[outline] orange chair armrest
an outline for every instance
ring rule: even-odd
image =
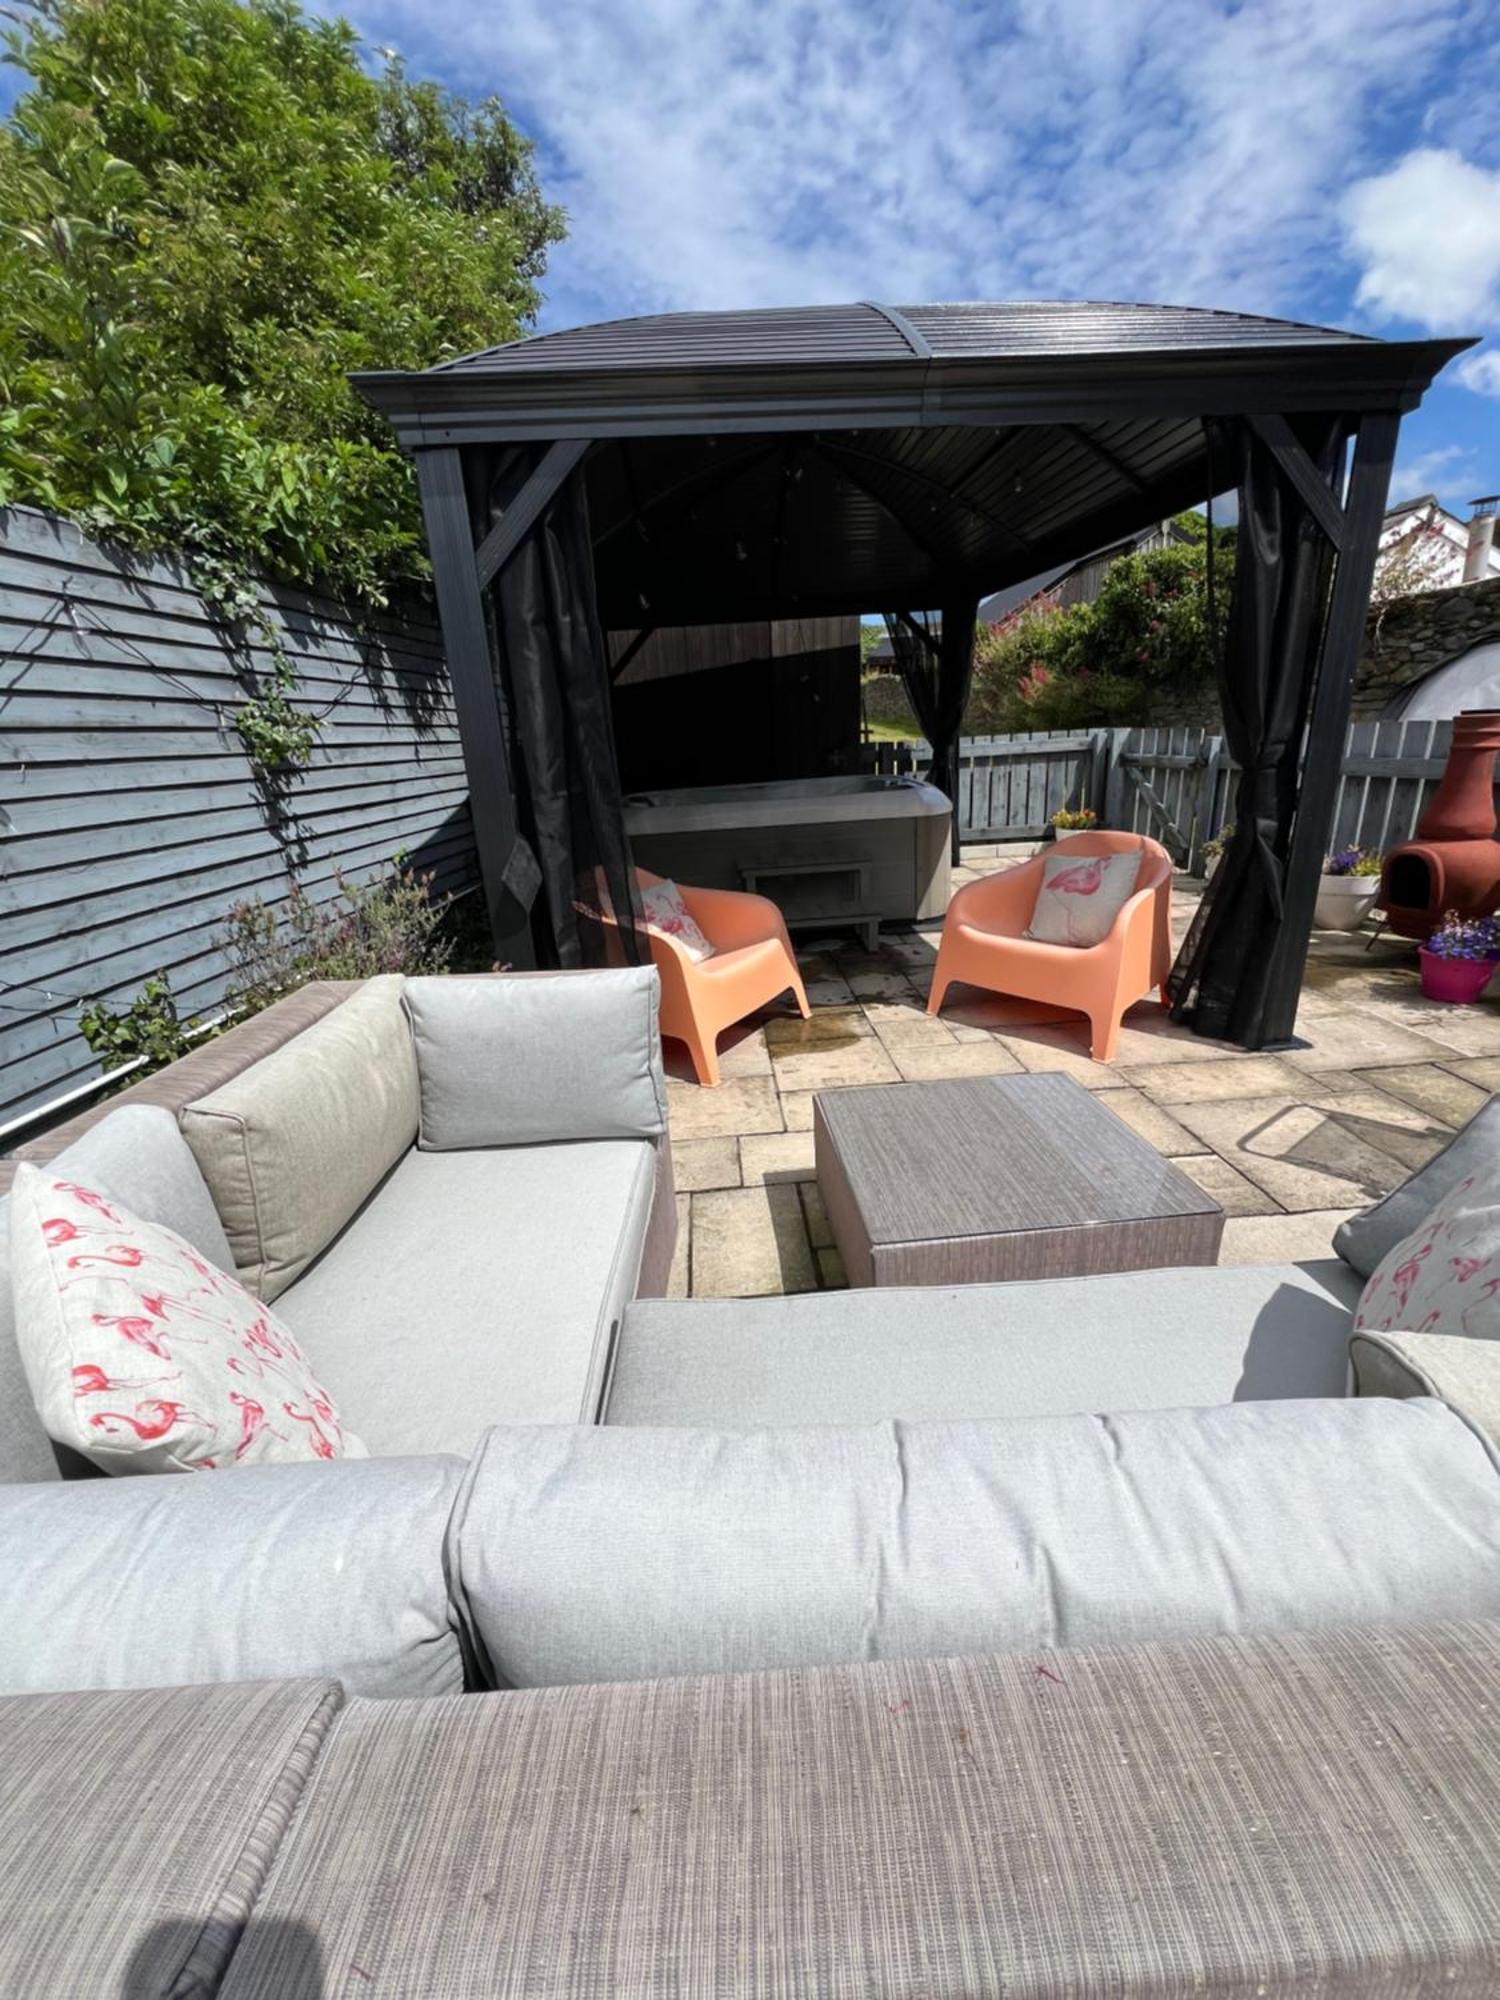
[[[783,919],[777,906],[767,898],[746,892],[679,885],[685,906],[708,938],[721,951],[785,936]]]

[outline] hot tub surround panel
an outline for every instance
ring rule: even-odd
[[[777,903],[790,928],[855,925],[872,934],[881,922],[921,922],[941,919],[950,891],[950,801],[934,787],[916,780],[873,776],[796,780],[650,791],[626,800],[625,823],[637,864],[697,886],[752,890]]]

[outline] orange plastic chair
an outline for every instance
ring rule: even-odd
[[[684,1041],[700,1084],[711,1088],[720,1082],[716,1044],[721,1032],[790,990],[804,1020],[811,1015],[804,986],[781,912],[767,899],[752,893],[678,885],[687,909],[716,950],[712,957],[696,962],[676,939],[654,932],[647,934],[661,982],[660,1026],[662,1034]],[[643,886],[663,879],[639,867],[636,876]]]
[[[1157,987],[1163,990],[1173,957],[1170,914],[1171,857],[1156,841],[1131,833],[1094,830],[1061,837],[1047,852],[1094,856],[1138,850],[1142,856],[1136,889],[1122,907],[1108,935],[1096,946],[1077,948],[1030,940],[1021,935],[1031,921],[1042,876],[1044,854],[1010,870],[981,878],[956,891],[949,904],[928,1001],[928,1013],[939,1013],[950,984],[956,981],[1081,1012],[1091,1021],[1093,1058],[1106,1063],[1115,1057],[1123,1013]]]

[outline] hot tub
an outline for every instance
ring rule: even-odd
[[[946,796],[929,784],[908,777],[848,776],[658,790],[633,794],[625,800],[625,825],[638,865],[689,884],[752,890],[776,901],[791,928],[859,926],[872,941],[881,921],[917,922],[941,918],[949,897],[951,808]]]

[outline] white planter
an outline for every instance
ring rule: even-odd
[[[1380,885],[1379,876],[1330,875],[1325,873],[1321,877],[1314,915],[1314,926],[1321,929],[1350,932],[1357,930],[1374,904]]]

